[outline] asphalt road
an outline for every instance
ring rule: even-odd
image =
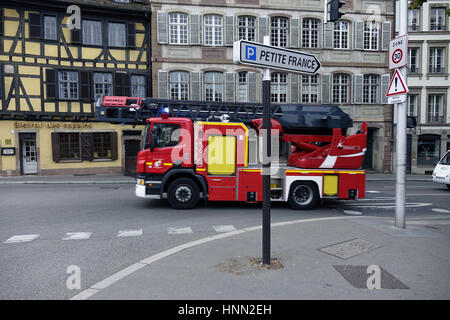
[[[135,199],[133,185],[0,185],[0,299],[68,299],[101,280],[135,262],[175,246],[223,231],[261,225],[261,208],[257,205],[234,203],[210,203],[207,208],[203,205],[192,211],[179,211],[171,209],[165,201]],[[272,223],[301,219],[355,215],[394,217],[395,207],[395,181],[368,181],[367,186],[367,198],[360,201],[328,201],[314,211],[295,211],[282,203],[274,203],[272,209]],[[450,192],[445,186],[429,182],[407,182],[407,221],[413,224],[447,214],[450,222]],[[68,277],[67,268],[72,265],[80,266],[81,274],[81,290],[69,290],[66,285]],[[34,240],[26,242],[13,242],[23,235],[38,235]]]

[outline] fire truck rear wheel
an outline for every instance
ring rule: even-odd
[[[199,193],[200,193],[198,185],[191,179],[187,178],[178,178],[172,182],[169,186],[168,191],[168,200],[170,205],[175,209],[190,209],[194,208],[197,204],[199,200]]]
[[[317,187],[315,183],[311,181],[302,181],[293,184],[290,189],[290,195],[289,193],[288,203],[293,209],[300,210],[308,210],[312,209],[317,206],[320,200],[320,196]]]

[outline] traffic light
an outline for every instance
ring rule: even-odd
[[[330,5],[330,17],[329,21],[333,22],[337,20],[342,16],[345,14],[339,11],[342,6],[346,3],[339,0],[331,0]]]

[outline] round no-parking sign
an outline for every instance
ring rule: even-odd
[[[407,64],[407,52],[408,36],[404,35],[399,37],[392,39],[389,44],[389,68],[394,69],[402,67]]]

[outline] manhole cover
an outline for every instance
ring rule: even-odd
[[[372,287],[375,280],[374,276],[380,276],[379,277],[379,289],[410,289],[408,287],[395,277],[391,274],[382,268],[378,266],[370,266],[348,265],[335,265],[333,266],[340,275],[350,284],[355,288],[364,289],[369,289]],[[379,272],[378,275],[374,274],[374,267],[378,268]]]
[[[348,241],[332,245],[327,247],[321,248],[319,250],[328,254],[344,259],[348,259],[352,257],[366,253],[375,249],[381,247],[375,243],[362,239],[354,239]]]

